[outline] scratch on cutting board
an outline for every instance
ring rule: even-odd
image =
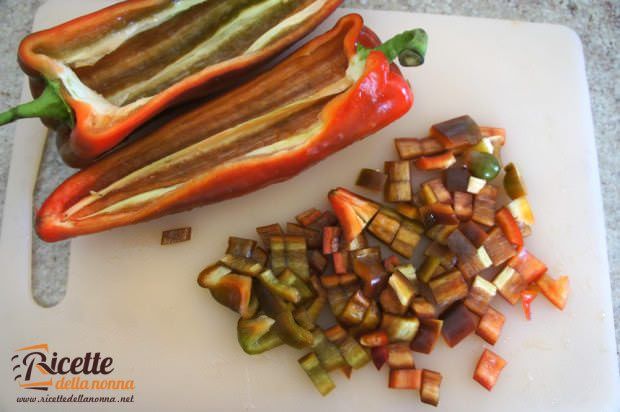
[[[256,409],[256,405],[253,403],[252,388],[252,383],[249,371],[249,370],[246,366],[245,370],[246,386],[245,396],[246,398],[244,404],[244,410],[251,410]]]

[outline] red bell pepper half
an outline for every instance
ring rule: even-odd
[[[333,153],[375,132],[405,114],[413,105],[413,95],[407,81],[391,61],[397,57],[402,64],[412,65],[421,64],[427,43],[426,33],[420,29],[403,32],[380,46],[368,29],[364,28],[361,15],[351,14],[342,18],[333,29],[314,39],[264,74],[247,83],[173,119],[164,126],[155,130],[66,180],[43,204],[36,217],[37,234],[46,241],[55,241],[136,223],[246,194],[271,184],[289,179]],[[354,238],[345,226],[348,242]]]

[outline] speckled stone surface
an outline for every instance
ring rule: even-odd
[[[391,10],[404,10],[425,13],[450,14],[563,24],[572,28],[580,35],[584,46],[592,102],[605,211],[617,342],[620,342],[620,211],[617,206],[620,202],[620,146],[620,88],[618,50],[618,41],[620,29],[620,5],[617,0],[605,1],[528,0],[524,1],[508,0],[497,1],[485,0],[457,1],[405,0],[360,0],[345,2],[345,6]],[[34,13],[45,0],[0,0],[0,97],[0,111],[17,103],[21,90],[23,75],[15,62],[15,51],[19,42],[30,30]],[[43,302],[54,302],[64,295],[65,274],[51,266],[41,268],[45,278],[34,280],[35,294]],[[4,205],[14,126],[0,127],[0,205]],[[48,184],[60,178],[58,171],[61,167],[52,150],[47,150],[43,174],[55,174],[54,179],[44,179]],[[51,248],[44,248],[41,253],[54,255],[54,259],[44,259],[48,264],[56,259],[66,259],[66,246],[61,245]],[[40,188],[42,193],[49,193],[48,188]]]

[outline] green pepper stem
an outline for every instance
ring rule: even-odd
[[[406,31],[395,36],[375,48],[369,49],[362,46],[358,46],[358,54],[361,59],[365,59],[373,50],[380,51],[384,54],[389,61],[392,61],[398,57],[400,64],[404,66],[418,66],[423,64],[427,49],[428,39],[427,33],[422,29],[414,29]]]
[[[47,86],[39,97],[30,102],[18,105],[0,114],[0,126],[22,118],[30,118],[35,117],[50,118],[65,122],[73,123],[73,114],[69,107],[60,95],[60,85],[56,82],[48,82]]]

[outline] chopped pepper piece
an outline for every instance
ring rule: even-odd
[[[527,191],[517,168],[513,163],[510,163],[504,168],[505,172],[503,183],[506,192],[511,199],[515,199],[527,196]]]
[[[420,221],[420,214],[418,209],[415,205],[408,203],[400,203],[395,206],[395,211],[404,217],[413,220]]]
[[[327,289],[334,288],[340,286],[346,286],[355,284],[358,282],[358,278],[355,274],[347,273],[340,274],[326,275],[321,276],[321,285]]]
[[[493,308],[489,306],[486,312],[481,318],[476,330],[476,334],[493,346],[498,340],[505,321],[504,315]]]
[[[169,230],[162,232],[161,245],[167,245],[179,243],[191,240],[191,227],[184,227],[186,228],[181,228]]]
[[[431,127],[430,134],[434,137],[447,149],[461,149],[467,146],[471,146],[477,144],[481,138],[480,128],[470,116],[466,115],[435,124]]]
[[[484,188],[487,183],[484,179],[480,179],[476,177],[472,176],[470,176],[468,181],[467,188],[467,192],[471,194],[477,194]]]
[[[378,204],[370,200],[353,193],[343,188],[339,188],[329,192],[328,198],[342,228],[346,243],[350,243],[361,233],[372,218],[376,215],[380,208]]]
[[[338,224],[338,220],[336,216],[329,210],[322,213],[320,217],[315,221],[311,223],[308,227],[315,230],[321,232],[325,227],[330,226],[334,226]]]
[[[505,366],[507,362],[497,354],[485,348],[479,360],[474,373],[473,378],[489,391],[493,388],[497,381],[502,370]]]
[[[328,255],[339,251],[340,247],[340,239],[341,231],[340,227],[334,226],[335,227],[330,226],[323,228],[323,254]]]
[[[463,191],[454,192],[454,211],[459,220],[464,221],[471,219],[473,212],[473,195],[469,193]]]
[[[480,225],[472,221],[468,221],[460,225],[459,229],[473,244],[477,248],[483,246],[489,235],[487,233]]]
[[[204,269],[198,276],[198,282],[200,286],[208,288],[216,301],[225,306],[237,312],[244,318],[248,318],[254,315],[255,309],[250,305],[252,293],[252,280],[250,277],[233,273],[229,269],[218,264],[215,264]]]
[[[307,283],[302,281],[294,272],[287,268],[278,276],[277,280],[281,283],[290,287],[294,288],[298,291],[302,301],[306,301],[316,296]]]
[[[449,236],[452,232],[458,228],[458,225],[445,225],[437,224],[432,227],[426,231],[426,236],[431,239],[443,245],[447,245],[447,240]]]
[[[375,192],[381,192],[387,179],[387,175],[383,173],[378,170],[363,168],[360,172],[356,181],[356,185]]]
[[[415,165],[417,169],[426,171],[441,170],[449,169],[448,168],[456,163],[456,159],[452,151],[447,151],[443,153],[431,156],[422,156],[415,160]]]
[[[349,262],[349,255],[346,251],[337,252],[332,254],[332,258],[334,270],[336,274],[343,274],[348,272],[350,267]]]
[[[323,331],[319,328],[315,328],[312,332],[314,337],[314,342],[312,348],[317,356],[323,368],[329,372],[346,366],[347,364],[340,351],[336,345],[327,339]]]
[[[388,387],[392,389],[410,389],[417,390],[421,387],[422,374],[422,370],[416,369],[410,368],[412,369],[392,369],[390,370]]]
[[[387,281],[387,273],[382,265],[380,248],[367,248],[350,252],[350,256],[352,263],[353,270],[360,278],[363,284],[363,292],[367,297],[372,298],[381,290]]]
[[[429,206],[430,212],[433,221],[438,224],[445,225],[459,225],[460,221],[451,205],[442,203],[435,203]]]
[[[314,223],[321,218],[322,212],[315,208],[311,208],[299,214],[295,218],[298,223],[305,227],[309,227]]]
[[[326,333],[326,336],[334,343],[338,346],[347,363],[354,369],[358,369],[366,365],[371,359],[365,349],[352,337],[345,333],[343,337],[337,342],[330,339],[330,335]]]
[[[286,225],[286,231],[287,235],[303,237],[306,241],[307,249],[320,249],[322,245],[322,238],[321,231],[317,230],[294,223],[288,222]]]
[[[299,359],[298,362],[302,368],[310,378],[314,385],[321,395],[325,396],[335,388],[335,385],[329,376],[327,372],[321,365],[318,357],[314,352],[310,352]]]
[[[452,303],[465,298],[468,294],[468,286],[463,277],[460,271],[456,270],[442,275],[433,279],[429,283],[429,287],[438,305],[449,305]]]
[[[544,274],[535,282],[540,289],[545,297],[560,310],[563,310],[567,302],[569,289],[569,281],[567,276],[562,276],[557,279],[553,279],[548,274]]]
[[[351,328],[350,333],[354,335],[359,335],[360,333],[364,333],[368,331],[375,330],[379,326],[381,319],[381,312],[377,303],[375,300],[371,300],[369,308],[367,310],[361,323],[353,328]]]
[[[497,288],[501,296],[513,305],[516,304],[520,296],[521,291],[524,290],[527,285],[524,280],[523,276],[518,272],[509,266],[506,266],[497,276],[493,281],[493,283]]]
[[[412,138],[396,138],[394,141],[396,149],[401,160],[410,160],[422,156],[434,155],[443,152],[445,149],[438,140],[432,137],[422,139]]]
[[[412,259],[416,247],[422,239],[421,234],[423,233],[423,229],[415,222],[407,220],[403,220],[397,232],[395,237],[390,245],[391,249],[408,259]]]
[[[443,172],[445,177],[446,187],[448,191],[453,192],[467,192],[470,175],[469,171],[465,165],[456,165],[447,169]]]
[[[270,238],[273,236],[282,236],[284,233],[280,224],[274,222],[274,224],[258,227],[256,229],[257,234],[259,235],[265,247],[268,249],[270,248],[270,242],[271,244]]]
[[[237,331],[238,341],[243,350],[250,355],[259,354],[283,344],[283,342],[278,335],[271,327],[275,324],[275,320],[265,315],[261,315],[253,319],[239,319],[237,326]]]
[[[401,265],[400,259],[395,255],[391,255],[383,260],[383,264],[386,271],[391,273],[395,271],[397,266]]]
[[[297,324],[293,315],[291,305],[285,302],[280,298],[272,294],[266,287],[259,283],[256,288],[261,307],[267,315],[276,321],[274,325],[274,330],[283,341],[289,345],[296,348],[305,348],[311,346],[314,339],[311,332]]]
[[[301,295],[298,289],[292,286],[286,284],[275,277],[272,271],[268,269],[260,273],[258,277],[262,284],[267,288],[275,295],[289,302],[296,303],[301,302]],[[282,272],[283,276],[288,272]]]
[[[392,287],[385,287],[381,292],[379,296],[379,302],[384,312],[397,315],[404,315],[407,311],[409,307],[402,305],[396,293]]]
[[[343,287],[338,286],[327,289],[327,299],[329,303],[331,310],[335,317],[340,316],[345,307],[348,300],[353,293],[348,294]]]
[[[394,291],[401,305],[407,307],[410,303],[416,293],[416,288],[414,284],[404,275],[398,271],[396,271],[388,278],[388,283]]]
[[[258,275],[263,269],[263,265],[251,258],[247,258],[239,256],[235,256],[230,254],[225,254],[220,260],[221,263],[234,271],[238,272],[242,274],[254,277]]]
[[[422,282],[427,283],[429,282],[434,274],[441,264],[442,260],[436,256],[427,256],[423,262],[421,267],[417,270],[418,277]]]
[[[250,239],[246,239],[237,237],[229,237],[228,241],[228,245],[226,253],[237,257],[247,258],[251,258],[254,250],[256,246],[256,241]]]
[[[419,327],[419,320],[415,317],[405,317],[397,316],[385,313],[383,316],[381,324],[381,328],[385,330],[388,336],[390,343],[401,342],[410,342],[415,336]]]
[[[523,236],[526,237],[531,233],[531,227],[535,221],[533,213],[530,205],[526,197],[520,197],[510,202],[507,206],[508,209],[518,224],[520,229]]]
[[[498,266],[504,263],[516,255],[515,247],[508,241],[503,232],[499,227],[494,227],[488,234],[488,236],[483,245],[494,266]]]
[[[425,184],[422,184],[420,190],[419,196],[421,201],[423,205],[428,206],[434,203],[438,202],[437,196],[435,194],[430,186]]]
[[[487,184],[475,195],[472,220],[483,225],[490,227],[494,226],[495,222],[495,209],[498,190],[494,185]]]
[[[270,237],[271,263],[272,269],[275,275],[278,275],[288,267],[305,282],[309,279],[309,267],[306,250],[306,241],[304,237],[296,236],[274,236]]]
[[[472,313],[461,303],[457,303],[450,308],[446,313],[442,315],[443,321],[442,334],[449,347],[454,347],[469,335],[475,331],[478,321],[477,317]]]
[[[464,302],[465,306],[471,311],[479,316],[483,316],[487,311],[490,301],[495,297],[497,290],[495,285],[482,277],[478,275],[475,278],[472,284],[468,295]]]
[[[328,261],[326,257],[318,250],[310,250],[308,253],[308,261],[311,268],[315,270],[320,274],[324,273],[327,267]]]
[[[471,150],[466,153],[466,160],[468,168],[473,176],[488,181],[493,180],[499,173],[501,169],[499,161],[493,154],[474,150]]]
[[[432,352],[440,336],[444,321],[436,319],[422,319],[420,322],[420,326],[416,335],[412,341],[410,347],[413,351],[428,354]]]
[[[386,201],[393,202],[407,202],[412,200],[412,192],[410,178],[410,165],[409,161],[386,161],[384,167],[388,178],[384,195]]]
[[[380,370],[387,361],[388,355],[388,349],[386,344],[385,346],[371,347],[371,357],[374,364],[377,370]]]
[[[368,247],[368,241],[364,233],[364,231],[357,236],[351,242],[346,245],[345,246],[345,250],[348,251],[354,251],[366,248]]]
[[[415,298],[414,298],[412,302],[411,307],[413,311],[418,318],[423,320],[428,319],[437,318],[437,312],[435,306],[424,297],[420,296]]]
[[[520,229],[516,221],[508,209],[504,207],[497,212],[495,218],[497,224],[501,229],[503,231],[504,235],[509,242],[518,247],[523,246],[523,237]]]
[[[423,369],[422,374],[422,379],[420,391],[420,398],[423,403],[429,404],[434,406],[438,406],[439,402],[439,393],[440,387],[442,380],[442,376],[439,372]]]
[[[538,294],[539,293],[535,290],[530,289],[526,289],[520,292],[522,308],[524,312],[525,316],[527,320],[531,320],[531,303],[534,301]]]
[[[374,217],[368,226],[368,231],[384,243],[390,245],[394,239],[400,227],[402,218],[392,211],[383,207]]]
[[[388,345],[388,357],[387,362],[390,369],[410,369],[415,368],[415,364],[413,352],[407,343],[393,343]]]
[[[350,325],[356,325],[361,323],[364,317],[366,312],[370,308],[370,303],[369,299],[365,297],[361,290],[356,291],[349,299],[342,312],[338,317],[338,320],[345,324]]]
[[[360,344],[363,346],[372,348],[373,347],[384,346],[388,344],[388,338],[387,333],[383,330],[379,330],[375,331],[366,333],[360,337]]]
[[[435,196],[438,202],[448,204],[452,204],[452,197],[450,193],[444,184],[441,178],[435,178],[423,183],[423,186],[428,186]]]
[[[522,275],[526,284],[529,284],[536,281],[547,272],[547,268],[545,264],[523,247],[522,247],[514,257],[508,262],[508,266],[512,267]]]

